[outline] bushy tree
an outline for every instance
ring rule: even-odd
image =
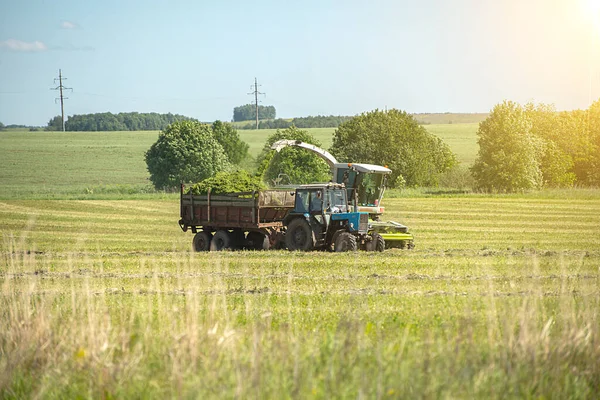
[[[170,125],[160,133],[158,139],[145,154],[145,158],[150,175],[150,179],[157,189],[169,189],[177,187],[181,182],[198,182],[212,176],[216,173],[227,169],[229,165],[224,149],[214,136],[210,126],[193,121],[180,121]]]
[[[239,164],[248,154],[248,144],[241,140],[236,130],[231,124],[222,122],[218,120],[212,124],[213,135],[223,147],[229,161],[233,164]]]
[[[558,143],[563,135],[559,119],[559,115],[553,105],[527,103],[524,107],[524,111],[525,117],[529,119],[531,123],[531,129],[530,134],[537,138],[540,142],[538,157],[538,162],[542,173],[543,187],[559,187],[572,186],[575,180],[575,175],[572,171],[573,167],[573,162],[572,157],[559,146]]]
[[[578,177],[574,171],[575,164],[574,159],[578,146],[572,144],[578,141],[572,130],[578,123],[567,116],[557,113],[554,107],[550,105],[529,103],[524,106],[506,100],[495,107],[487,119],[481,123],[478,132],[480,149],[472,171],[478,187],[484,190],[510,192],[549,187],[571,187]]]
[[[584,172],[582,179],[587,185],[600,186],[600,100],[596,100],[590,107],[587,112],[587,123],[588,129],[584,134],[582,140],[582,145],[587,147],[587,151],[583,152],[582,157],[585,161]]]
[[[63,130],[62,121],[62,116],[58,115],[49,120],[49,121],[46,128],[47,131],[61,131]]]
[[[0,131],[4,130],[5,126],[1,121],[0,124]]]
[[[303,184],[321,182],[327,182],[331,180],[331,172],[329,167],[325,161],[315,154],[307,150],[295,147],[288,147],[284,148],[278,153],[271,149],[271,145],[277,141],[285,139],[290,140],[298,140],[321,147],[321,143],[314,138],[308,131],[298,129],[294,126],[283,130],[278,130],[268,138],[262,151],[257,159],[259,166],[258,170],[265,180],[272,182],[278,179],[282,175],[287,175],[285,182],[289,179],[290,183],[299,184]]]
[[[478,132],[478,143],[480,147],[477,158],[472,168],[472,172],[477,183],[478,188],[489,191],[511,192],[541,188],[543,184],[543,177],[539,162],[542,146],[541,142],[531,134],[532,122],[527,116],[523,107],[513,102],[506,101],[501,104],[496,105],[486,120],[481,123]]]
[[[375,110],[355,117],[341,124],[335,131],[331,152],[340,162],[370,163],[380,165],[387,165],[393,172],[389,181],[391,186],[398,185],[405,182],[409,186],[433,186],[437,185],[440,175],[456,164],[456,158],[448,146],[437,137],[429,133],[417,123],[413,116],[403,111],[392,109],[387,111]]]

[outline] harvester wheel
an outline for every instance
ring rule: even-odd
[[[309,251],[313,249],[315,245],[315,236],[308,222],[304,219],[300,218],[296,218],[290,222],[286,230],[285,241],[288,250],[295,251],[293,250]]]
[[[379,252],[383,252],[385,249],[385,241],[383,237],[379,234],[377,233],[373,233],[372,238],[372,242],[373,250]]]
[[[348,232],[341,232],[337,237],[335,241],[334,246],[335,252],[339,252],[356,251],[357,249],[357,242],[355,236]]]
[[[214,235],[211,241],[210,246],[210,251],[220,251],[230,249],[231,244],[231,240],[229,232],[222,230],[218,230]]]
[[[194,250],[198,252],[202,251],[206,251],[210,250],[211,238],[212,240],[212,234],[209,232],[203,231],[199,231],[201,232],[197,232],[193,239],[193,246]]]
[[[269,240],[267,236],[259,232],[254,231],[248,233],[247,238],[248,249],[261,250],[267,250],[270,248],[270,244]]]

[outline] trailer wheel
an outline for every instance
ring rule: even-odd
[[[357,242],[355,236],[348,232],[341,232],[337,237],[335,241],[334,246],[335,252],[340,252],[357,251]]]
[[[214,235],[211,241],[210,246],[210,251],[220,251],[230,249],[230,242],[231,244],[230,236],[228,232],[224,230],[218,230]]]
[[[195,251],[199,252],[204,251],[208,251],[210,248],[212,236],[211,232],[201,231],[197,233],[196,233],[193,239],[193,247]]]
[[[286,230],[285,241],[287,248],[291,251],[298,250],[305,251],[309,251],[314,248],[316,240],[313,232],[308,222],[304,219],[300,218],[296,218],[290,222]]]
[[[260,232],[253,231],[248,233],[247,238],[247,244],[249,249],[258,250],[268,250],[270,247],[270,242],[268,237]]]

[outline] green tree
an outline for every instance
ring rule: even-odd
[[[4,130],[5,126],[1,121],[0,124],[0,131]]]
[[[218,120],[212,124],[213,135],[223,147],[229,161],[233,164],[239,164],[248,154],[249,145],[241,140],[236,129],[234,129],[232,125],[228,123],[224,123]]]
[[[527,115],[523,107],[513,102],[506,101],[501,104],[496,105],[486,120],[481,123],[478,132],[478,143],[480,147],[477,158],[471,170],[476,181],[478,188],[489,191],[513,192],[541,188],[543,184],[543,176],[539,160],[543,150],[543,143],[531,133],[532,129],[532,121]]]
[[[210,126],[192,121],[180,121],[170,125],[160,133],[158,139],[145,154],[145,158],[150,175],[150,179],[157,189],[169,189],[177,187],[181,182],[198,182],[214,175],[218,172],[229,168],[229,163],[224,150],[212,133]]]
[[[427,132],[411,115],[399,110],[393,109],[386,111],[376,110],[362,114],[342,123],[335,131],[332,146],[330,151],[340,161],[386,165],[393,171],[390,181],[390,186],[399,185],[405,182],[409,186],[436,186],[441,174],[456,165],[456,158],[447,145],[437,137]]]
[[[600,185],[600,100],[596,100],[589,108],[587,112],[587,120],[588,128],[582,141],[587,148],[587,150],[584,154],[585,162],[584,171],[585,169],[584,182],[589,185],[596,186]]]
[[[46,128],[47,131],[61,131],[63,130],[62,121],[62,116],[58,115],[49,120],[49,121]]]
[[[237,122],[240,121],[254,120],[256,117],[256,104],[248,104],[240,106],[233,108],[233,120]],[[258,114],[259,120],[270,119],[276,119],[276,110],[274,106],[266,106],[258,105]]]
[[[524,111],[525,117],[531,121],[531,134],[540,140],[540,150],[538,162],[542,173],[543,187],[559,187],[572,186],[576,178],[572,170],[574,165],[572,156],[562,149],[559,143],[564,134],[561,130],[560,116],[552,105],[527,103],[524,107]]]
[[[271,150],[271,145],[276,141],[285,139],[290,140],[298,140],[321,147],[321,143],[314,138],[308,131],[298,129],[293,126],[283,130],[278,130],[268,138],[262,151],[259,155],[257,159],[259,166],[258,171],[266,181],[274,181],[281,175],[286,174],[292,184],[302,184],[320,182],[327,182],[331,180],[331,174],[330,169],[325,161],[315,154],[304,149],[293,147],[287,147],[278,152]]]

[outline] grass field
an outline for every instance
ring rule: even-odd
[[[357,398],[455,397],[500,398],[594,398],[600,385],[600,292],[600,232],[600,192],[585,191],[568,199],[525,196],[388,199],[388,216],[411,225],[418,247],[413,251],[390,250],[383,253],[290,253],[286,251],[258,252],[190,253],[191,235],[178,230],[178,200],[80,201],[0,201],[2,236],[0,275],[0,397],[82,397]]]
[[[145,153],[158,137],[158,131],[120,132],[43,132],[9,131],[0,133],[0,199],[18,199],[31,198],[48,199],[81,198],[146,198],[145,192],[152,191],[144,158]],[[462,162],[469,164],[474,160],[477,151],[476,136],[477,124],[427,125],[426,129],[442,138],[455,151]],[[240,130],[240,137],[250,145],[250,153],[254,158],[260,153],[267,138],[275,130]],[[308,129],[327,149],[331,144],[334,128]],[[251,168],[252,160],[248,160]]]

